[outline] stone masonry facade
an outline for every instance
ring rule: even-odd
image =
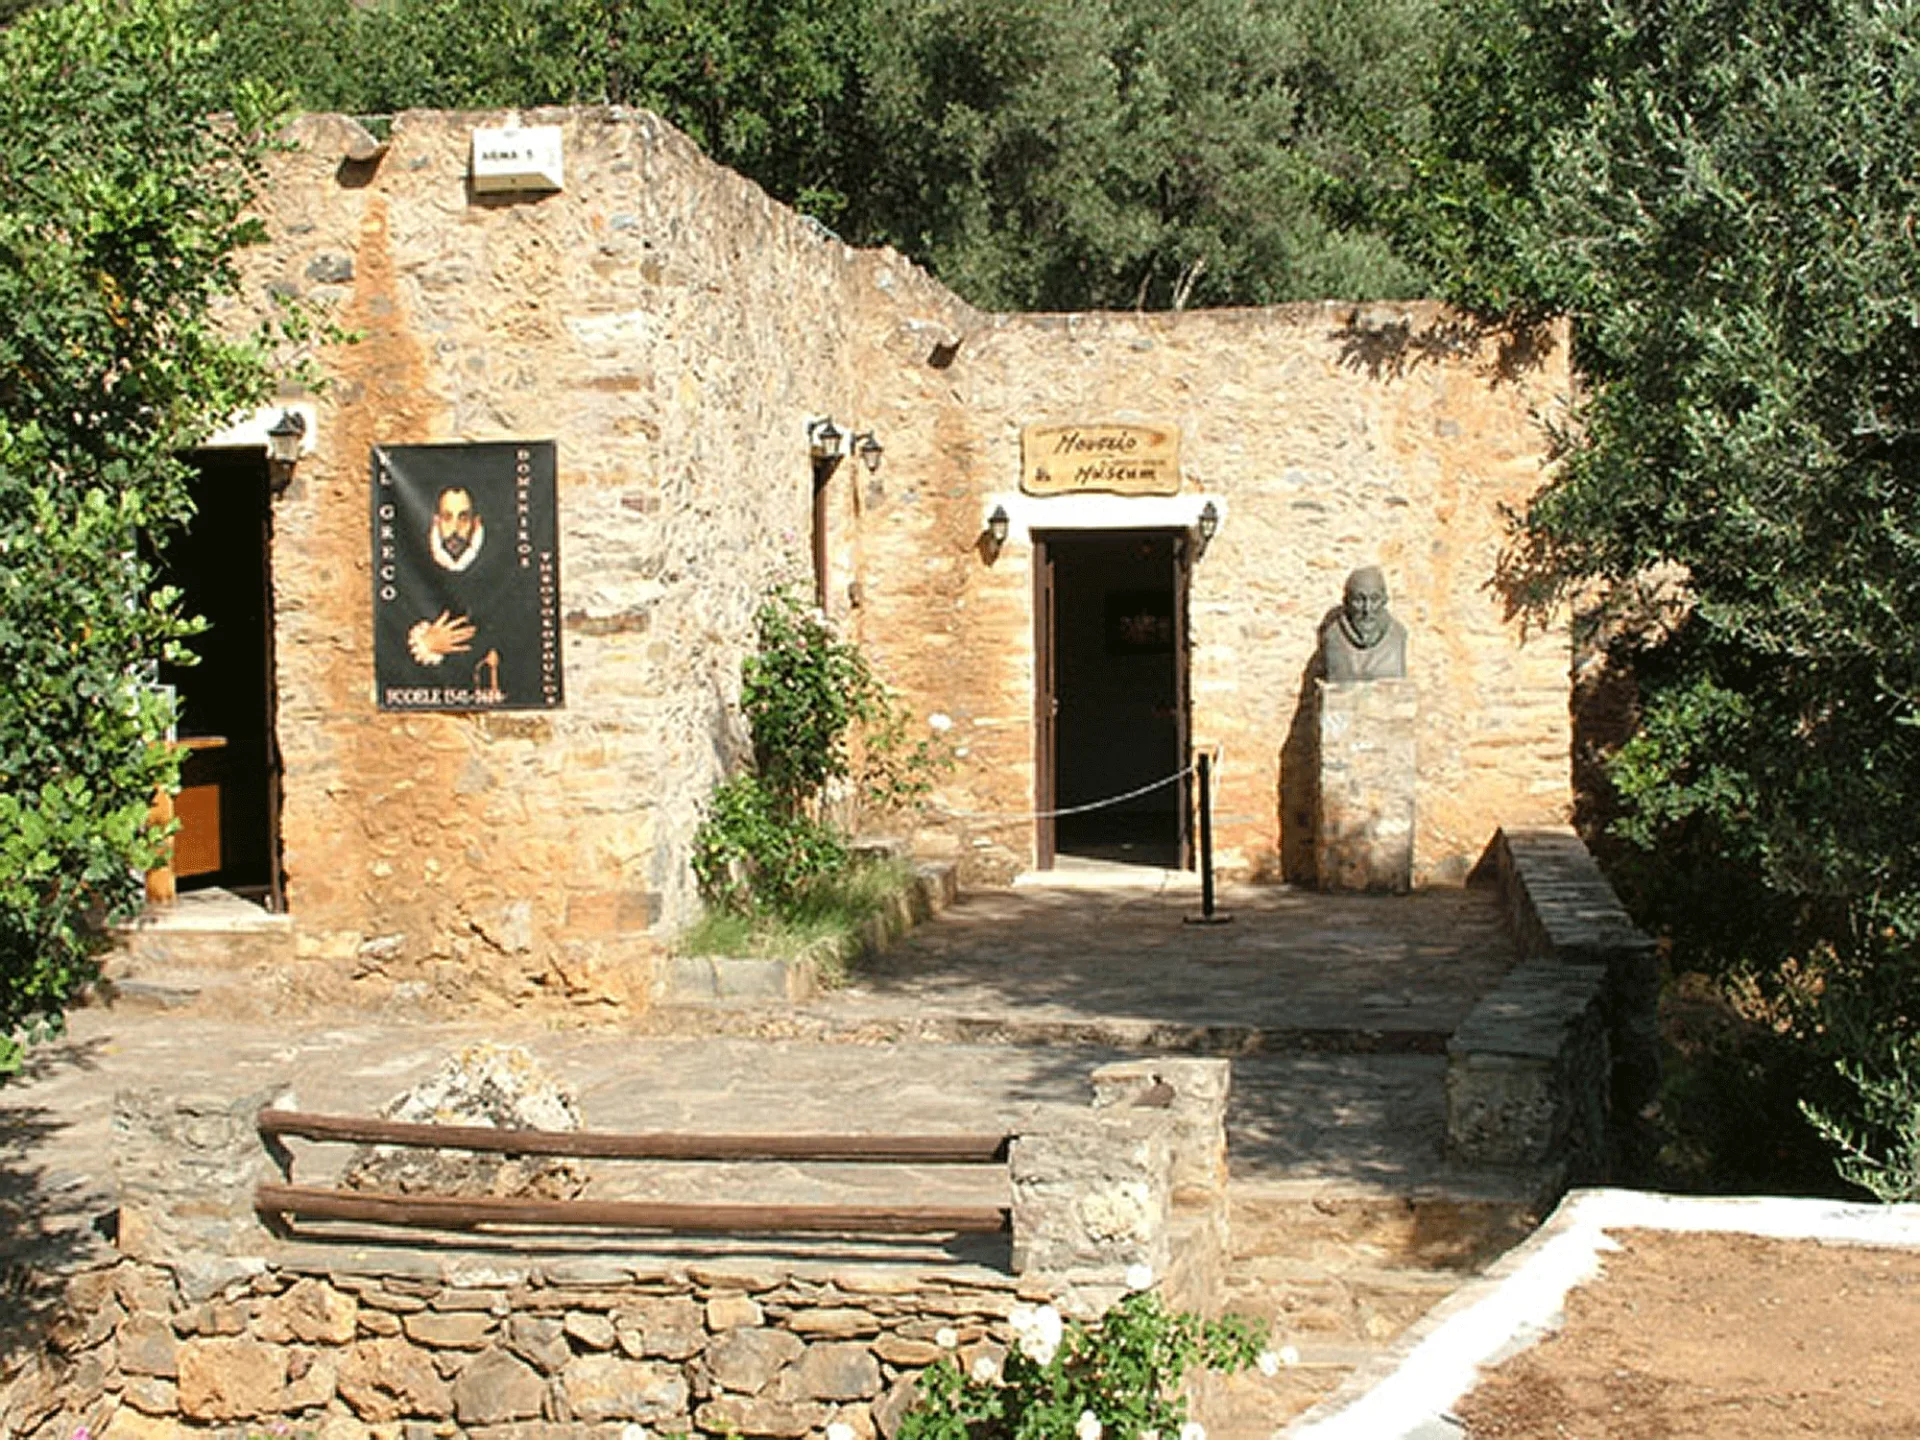
[[[954,760],[914,841],[926,857],[958,861],[963,881],[1001,880],[1034,862],[1035,660],[1031,528],[1160,526],[1212,499],[1223,523],[1191,567],[1189,708],[1193,741],[1217,752],[1216,852],[1223,871],[1277,879],[1311,860],[1311,810],[1300,810],[1315,631],[1354,565],[1381,563],[1411,637],[1418,776],[1413,883],[1459,883],[1497,824],[1557,824],[1568,812],[1567,635],[1522,629],[1492,586],[1504,521],[1543,481],[1545,428],[1568,393],[1565,333],[1549,332],[1528,349],[1474,334],[1435,304],[1323,305],[1161,315],[989,315],[973,310],[893,252],[857,252],[716,164],[651,114],[602,108],[519,116],[563,129],[566,188],[536,197],[474,194],[466,177],[472,130],[502,116],[405,113],[375,159],[350,121],[310,116],[274,163],[260,208],[271,242],[247,258],[249,293],[299,295],[358,337],[313,356],[329,384],[312,396],[308,453],[272,512],[277,728],[284,769],[281,840],[295,955],[369,984],[409,984],[419,998],[646,1003],[664,946],[697,912],[688,845],[710,790],[745,754],[735,703],[755,605],[774,583],[813,587],[814,474],[805,424],[823,414],[886,445],[878,471],[846,458],[823,477],[827,609],[898,690],[918,728],[945,716]],[[558,449],[566,708],[548,713],[389,714],[374,706],[368,502],[370,446],[550,438]],[[1018,494],[1023,426],[1103,421],[1169,424],[1179,429],[1182,495],[1161,506],[1107,496],[1099,514]],[[990,562],[978,542],[989,511],[1005,496],[1020,513],[1009,542]]]

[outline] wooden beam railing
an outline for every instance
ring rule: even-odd
[[[786,1135],[651,1133],[628,1134],[580,1131],[511,1130],[474,1126],[431,1125],[270,1109],[260,1110],[257,1119],[260,1134],[327,1141],[510,1154],[592,1158],[709,1161],[776,1160],[969,1164],[1005,1163],[1010,1137],[996,1134],[906,1135]]]
[[[884,1234],[987,1233],[1010,1227],[1008,1207],[985,1205],[862,1205],[561,1200],[384,1193],[295,1185],[285,1139],[564,1158],[691,1162],[791,1161],[844,1163],[985,1165],[1006,1163],[1011,1138],[1003,1134],[895,1135],[783,1135],[571,1132],[405,1123],[268,1108],[258,1112],[257,1125],[289,1183],[257,1185],[254,1209],[272,1222],[301,1218],[417,1228],[472,1229],[485,1226],[718,1233],[814,1232]]]

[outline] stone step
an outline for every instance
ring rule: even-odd
[[[1273,1256],[1326,1268],[1417,1269],[1473,1273],[1530,1234],[1548,1202],[1527,1177],[1499,1176],[1477,1185],[1464,1178],[1454,1185],[1396,1191],[1307,1180],[1232,1186],[1232,1231],[1236,1253],[1250,1257]]]
[[[1296,1273],[1278,1274],[1236,1260],[1230,1267],[1225,1303],[1228,1310],[1271,1324],[1276,1336],[1316,1363],[1345,1364],[1348,1350],[1360,1353],[1392,1341],[1472,1276],[1456,1272],[1368,1269],[1349,1271],[1327,1270],[1309,1278]]]
[[[1442,1055],[1447,1037],[1438,1031],[1249,1026],[1226,1019],[1197,1022],[1111,1016],[1056,1018],[1005,1012],[937,1012],[905,1006],[862,1005],[859,990],[836,991],[831,1008],[804,1012],[744,1005],[710,1009],[696,1001],[768,999],[777,993],[770,984],[765,995],[755,996],[744,986],[731,992],[718,991],[698,967],[690,967],[679,989],[668,988],[660,995],[653,1028],[666,1033],[752,1035],[863,1043],[890,1041],[940,1044],[1102,1049],[1229,1058],[1262,1055]]]
[[[177,1009],[210,990],[264,967],[284,967],[294,959],[294,929],[290,915],[269,912],[260,906],[222,889],[185,892],[169,905],[151,908],[136,920],[113,931],[112,946],[102,963],[102,982],[92,999]]]
[[[142,929],[123,933],[103,961],[100,979],[85,996],[84,1003],[128,1006],[139,1009],[177,1010],[195,1007],[224,992],[236,992],[283,974],[295,963],[292,932],[288,927],[256,932]]]
[[[1193,1410],[1212,1440],[1266,1440],[1386,1352],[1421,1318],[1532,1231],[1546,1201],[1538,1194],[1544,1178],[1530,1173],[1459,1173],[1399,1188],[1325,1177],[1234,1182],[1230,1187],[1232,1257],[1228,1266],[1223,1308],[1271,1325],[1272,1343],[1290,1361],[1272,1375],[1201,1376],[1193,1391]]]

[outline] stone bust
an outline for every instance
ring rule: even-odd
[[[1342,605],[1328,617],[1321,627],[1321,654],[1325,678],[1330,682],[1343,683],[1406,678],[1406,630],[1388,611],[1388,593],[1382,570],[1370,565],[1355,570],[1346,579]]]

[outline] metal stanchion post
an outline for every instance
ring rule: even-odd
[[[1202,910],[1198,916],[1190,915],[1185,917],[1186,924],[1217,924],[1230,923],[1232,916],[1216,911],[1212,851],[1211,781],[1211,756],[1204,751],[1197,756],[1198,800],[1202,886]]]

